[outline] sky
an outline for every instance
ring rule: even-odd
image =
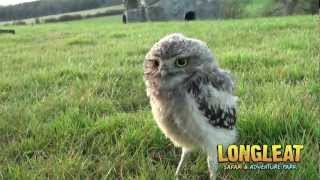
[[[20,3],[27,2],[36,1],[34,0],[0,0],[0,5],[6,6],[7,5],[19,4]]]

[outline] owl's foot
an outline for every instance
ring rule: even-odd
[[[210,180],[216,180],[216,173],[211,173],[210,171]]]
[[[175,175],[175,180],[179,180],[179,175]]]
[[[218,165],[215,154],[208,154],[207,160],[209,172],[210,174],[210,180],[216,180],[217,175],[216,175],[218,167]]]

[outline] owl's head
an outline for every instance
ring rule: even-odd
[[[168,89],[173,89],[179,87],[179,85],[189,78],[193,76],[196,72],[210,72],[212,69],[217,67],[217,65],[212,54],[210,50],[205,43],[199,40],[185,37],[184,35],[176,33],[164,37],[152,47],[145,57],[144,66],[144,75],[145,79],[149,85],[155,88]]]

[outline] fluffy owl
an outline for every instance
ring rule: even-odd
[[[177,146],[182,148],[181,158],[176,171],[176,177],[177,177],[187,154],[196,149],[203,150],[207,155],[207,161],[210,174],[210,179],[216,179],[217,159],[217,145],[222,144],[226,146],[231,143],[235,142],[237,134],[235,129],[236,117],[236,105],[237,97],[233,95],[234,84],[230,74],[226,71],[219,68],[216,60],[210,50],[204,42],[196,39],[188,38],[181,34],[175,33],[167,36],[163,38],[152,47],[145,57],[144,66],[144,78],[146,86],[147,96],[149,97],[153,115],[157,124],[164,134]]]

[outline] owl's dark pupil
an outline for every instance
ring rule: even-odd
[[[185,59],[177,59],[176,64],[178,67],[182,67],[186,65],[187,65],[187,60]]]

